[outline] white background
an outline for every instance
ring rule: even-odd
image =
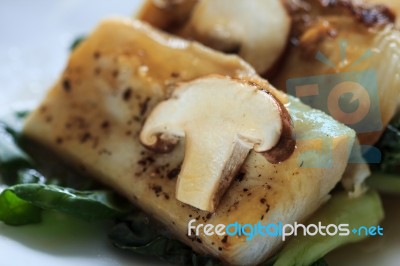
[[[1,0],[0,5],[0,113],[8,112],[13,109],[18,109],[35,106],[63,69],[67,59],[69,46],[77,36],[90,32],[102,18],[114,15],[132,16],[140,2],[139,0],[35,0],[31,1],[15,0]],[[0,266],[51,265],[72,265],[76,266],[85,265],[145,265],[164,264],[151,259],[139,258],[112,248],[106,236],[108,225],[104,223],[89,223],[54,213],[46,213],[43,224],[20,227],[11,227],[0,224]],[[361,244],[347,246],[327,256],[330,265],[400,265],[400,219],[398,198],[390,198],[385,201],[388,206],[388,220],[383,224],[385,236],[381,238],[376,238]]]

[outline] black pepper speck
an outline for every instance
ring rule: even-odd
[[[64,79],[62,83],[62,84],[64,91],[68,92],[71,91],[71,85],[69,79]]]
[[[129,86],[124,92],[122,96],[123,100],[126,101],[127,101],[131,98],[132,94],[132,90]]]

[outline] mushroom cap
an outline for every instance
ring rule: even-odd
[[[258,86],[219,76],[214,76],[195,80],[178,87],[167,101],[161,102],[152,112],[148,118],[141,132],[140,137],[143,145],[154,148],[157,142],[174,142],[176,138],[183,137],[191,131],[201,131],[206,124],[208,129],[213,131],[206,134],[235,135],[244,142],[251,144],[255,151],[260,152],[268,151],[276,145],[280,138],[283,126],[281,112],[284,107],[280,105],[278,100],[266,90],[262,90]],[[289,120],[290,125],[290,116],[284,118]]]
[[[291,24],[291,20],[282,0],[254,0],[250,1],[236,0],[201,0],[194,8],[190,18],[182,33],[182,35],[199,41],[215,49],[230,53],[236,53],[252,65],[258,73],[263,74],[269,71],[280,57],[285,49],[290,31]]]

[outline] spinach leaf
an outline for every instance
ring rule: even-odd
[[[383,156],[382,157],[382,162],[378,166],[378,168],[374,168],[375,171],[379,171],[388,173],[399,174],[400,177],[400,120],[394,121],[388,126],[382,137],[376,146],[381,150]]]
[[[23,151],[17,146],[17,135],[16,131],[9,126],[3,122],[0,122],[0,175],[2,178],[4,183],[8,185],[12,185],[17,183],[20,176],[23,175],[23,172],[33,168],[34,166],[33,160]]]
[[[382,172],[372,172],[371,176],[366,180],[368,187],[372,188],[380,192],[380,193],[391,194],[400,194],[400,179],[399,175],[389,174]]]
[[[119,221],[112,229],[109,236],[114,245],[120,249],[127,250],[136,254],[151,256],[155,256],[166,262],[176,265],[191,265],[195,266],[199,265],[212,266],[222,265],[223,264],[216,259],[208,256],[202,256],[195,253],[191,248],[177,240],[172,239],[163,232],[142,212],[136,210],[136,212]]]
[[[1,118],[0,123],[0,182],[9,186],[18,184],[33,183],[52,184],[81,190],[100,189],[104,189],[103,186],[91,178],[83,178],[75,171],[69,167],[61,160],[52,153],[43,147],[24,138],[22,134],[22,127],[25,118],[29,112],[24,111],[15,113]]]
[[[37,223],[41,221],[41,209],[21,199],[17,196],[13,192],[9,190],[4,190],[0,195],[0,220],[9,225],[23,225],[28,224]]]
[[[114,244],[118,247],[139,254],[158,257],[163,260],[174,265],[191,265],[195,266],[199,265],[212,266],[223,265],[218,260],[213,258],[199,255],[195,253],[192,249],[180,242],[175,240],[160,236],[145,245],[139,246],[141,245],[123,246],[118,244]]]
[[[42,147],[36,145],[23,138],[21,132],[23,121],[28,112],[21,112],[4,118],[0,123],[0,176],[5,184],[10,185],[0,195],[0,220],[11,225],[19,225],[40,222],[41,210],[55,210],[88,220],[115,218],[129,211],[128,204],[120,199],[112,192],[104,189],[91,179],[79,176]],[[29,149],[35,156],[35,161],[24,151]],[[72,188],[86,189],[96,189],[88,191],[77,190]]]
[[[118,220],[116,224],[109,233],[109,237],[115,246],[120,249],[129,251],[135,254],[150,256],[154,256],[166,262],[176,265],[190,265],[195,266],[199,265],[214,266],[221,266],[224,264],[217,259],[207,256],[203,256],[196,253],[191,248],[177,240],[172,239],[166,231],[152,221],[146,214],[138,210],[123,218]],[[324,259],[320,259],[310,265],[314,266],[326,266],[328,265]],[[261,264],[263,266],[273,266],[277,257],[274,257]]]
[[[372,173],[371,177],[368,178],[366,182],[370,187],[379,191],[380,192],[388,194],[400,194],[400,119],[396,120],[398,121],[393,121],[387,128],[380,140],[377,144],[377,147],[381,150],[382,156],[382,162],[377,165],[371,165]]]
[[[0,176],[2,180],[6,185],[10,185],[30,183],[45,183],[46,179],[40,172],[36,170],[37,166],[31,157],[18,147],[16,143],[16,135],[12,135],[5,130],[5,126],[0,124]]]
[[[325,259],[322,258],[318,260],[309,266],[328,266],[328,264],[325,260]]]
[[[121,200],[113,193],[109,191],[78,191],[73,189],[60,187],[55,185],[33,184],[20,184],[5,189],[0,195],[0,219],[7,224],[14,225],[21,225],[40,221],[40,210],[55,210],[80,218],[88,220],[93,220],[114,218],[122,215],[128,212],[129,208],[127,204]]]
[[[77,37],[72,43],[70,46],[69,50],[72,51],[78,47],[80,43],[86,39],[86,35],[82,35],[78,37]]]

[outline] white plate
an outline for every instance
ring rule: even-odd
[[[131,16],[141,0],[120,0],[116,1],[102,0],[38,0],[34,1],[14,0],[15,1],[0,1],[0,113],[28,106],[35,106],[43,96],[45,92],[57,78],[65,65],[70,44],[77,36],[90,32],[102,18],[114,15]],[[43,224],[18,227],[11,227],[0,223],[0,265],[10,266],[43,265],[73,265],[77,266],[84,265],[147,265],[164,264],[151,259],[143,258],[122,252],[113,248],[107,239],[106,233],[108,225],[104,223],[89,223],[54,213],[45,213]],[[396,213],[398,209],[398,198],[387,199],[389,209],[388,218],[384,225],[385,237],[364,243],[345,247],[328,255],[328,262],[332,265],[400,265],[400,231],[397,227],[400,223],[400,215]]]

